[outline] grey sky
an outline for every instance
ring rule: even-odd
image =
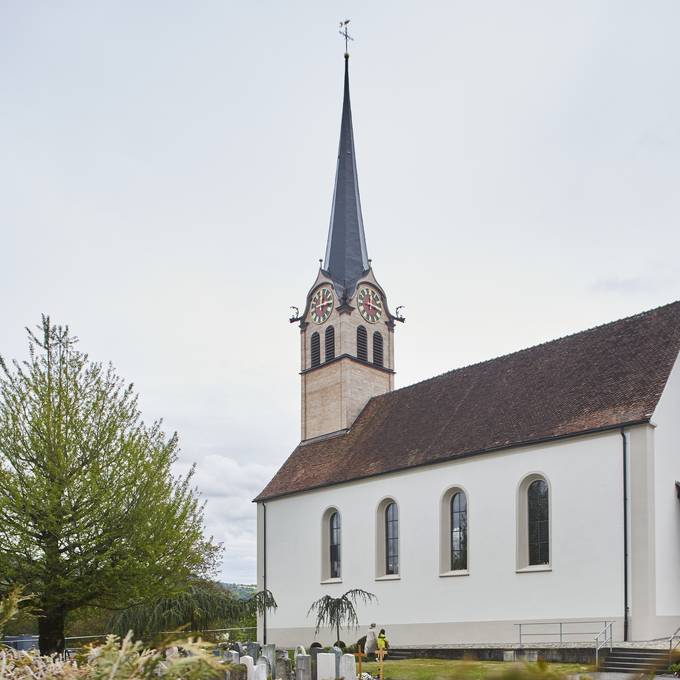
[[[396,330],[398,386],[680,298],[680,88],[680,2],[626,0],[379,2],[45,2],[0,0],[0,289],[2,296],[0,353],[11,358],[25,355],[24,326],[36,324],[42,311],[71,326],[93,358],[113,361],[119,372],[137,385],[146,419],[164,417],[167,428],[180,431],[185,465],[198,462],[197,483],[208,499],[208,529],[226,544],[223,578],[251,582],[255,577],[254,508],[250,502],[299,438],[298,330],[287,323],[290,304],[301,305],[324,251],[340,122],[343,44],[337,33],[338,20],[352,17],[350,77],[360,184],[369,256],[393,306],[406,305],[407,323]]]

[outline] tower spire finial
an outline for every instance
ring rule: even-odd
[[[349,35],[348,30],[348,25],[351,20],[347,19],[348,20],[341,21],[339,25],[340,27],[339,33],[344,37],[345,41],[345,59],[349,59],[348,45],[348,41],[352,40],[353,42],[353,37]]]
[[[323,268],[333,281],[339,294],[352,295],[357,282],[370,267],[368,260],[360,202],[353,132],[349,85],[348,59],[349,54],[345,52],[344,85],[340,138],[334,191],[327,245]],[[340,34],[345,38],[346,46],[352,38],[347,31],[348,20],[342,22]]]

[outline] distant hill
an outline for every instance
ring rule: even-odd
[[[237,599],[247,599],[257,592],[257,587],[256,585],[229,583],[222,582],[221,585],[231,592]]]

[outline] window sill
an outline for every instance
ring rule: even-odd
[[[516,573],[522,573],[545,572],[549,572],[553,570],[550,564],[546,564],[544,565],[535,565],[527,566],[520,568],[516,569]]]
[[[438,575],[441,577],[448,577],[467,576],[470,574],[469,570],[452,570],[450,571],[442,572]]]
[[[401,577],[400,574],[388,574],[390,575],[385,575],[379,576],[374,579],[377,581],[385,581],[400,580]]]
[[[329,584],[342,583],[342,578],[330,578],[320,581],[320,584],[324,585],[325,584]]]

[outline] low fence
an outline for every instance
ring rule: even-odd
[[[234,627],[230,628],[205,629],[198,631],[177,630],[173,631],[161,631],[156,635],[173,635],[178,637],[192,635],[202,635],[209,634],[213,635],[224,634],[229,634],[229,639],[237,640],[241,637],[239,633],[243,633],[243,638],[246,639],[250,636],[247,631],[257,631],[256,627]],[[18,650],[30,651],[32,649],[37,648],[39,639],[37,635],[30,635],[26,636],[6,636],[0,640],[1,643]],[[109,633],[105,633],[97,635],[69,636],[64,637],[67,656],[83,647],[87,644],[99,640],[103,642]],[[82,644],[72,644],[76,641],[80,641]],[[233,632],[238,634],[232,636]]]

